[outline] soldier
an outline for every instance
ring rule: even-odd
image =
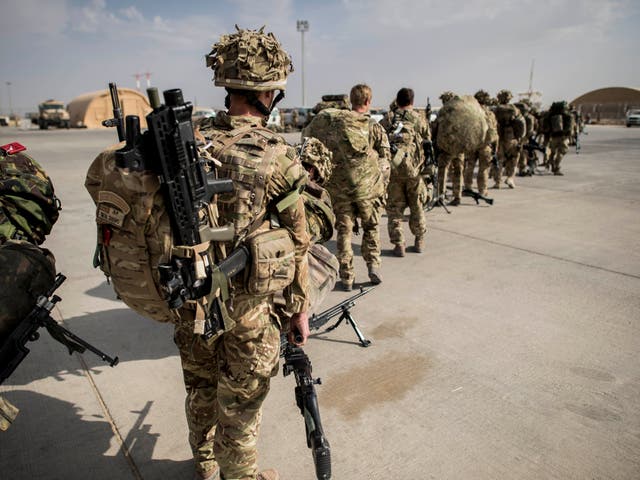
[[[414,94],[413,90],[409,88],[403,88],[398,91],[395,101],[397,108],[386,115],[380,123],[388,134],[392,153],[390,182],[387,188],[387,198],[388,232],[391,241],[394,245],[393,254],[399,257],[405,256],[405,243],[402,223],[405,209],[410,208],[409,226],[412,233],[415,237],[414,248],[415,253],[422,253],[424,246],[424,238],[426,231],[426,222],[423,207],[426,202],[427,192],[426,186],[420,173],[424,162],[423,141],[430,141],[430,130],[428,125],[417,112],[413,110]]]
[[[452,170],[452,177],[453,199],[448,204],[454,207],[460,205],[462,192],[464,154],[459,154],[453,155],[441,150],[438,156],[438,182],[436,195],[440,200],[445,198],[447,175],[450,165]],[[445,91],[439,96],[443,106],[449,101],[458,96],[450,91]],[[433,135],[437,140],[438,123],[438,119],[436,119]],[[435,205],[440,206],[441,202],[436,202]]]
[[[562,159],[567,152],[570,139],[574,129],[574,117],[568,107],[566,101],[559,101],[552,104],[546,115],[549,133],[549,148],[550,152],[548,162],[548,164],[554,175],[562,176],[560,165]]]
[[[481,195],[487,196],[489,170],[493,156],[496,150],[498,140],[497,121],[494,114],[489,107],[491,100],[490,95],[485,90],[478,90],[474,96],[483,109],[488,128],[484,143],[479,149],[465,156],[464,177],[464,188],[470,190],[473,188],[473,176],[476,162],[478,163],[477,184],[478,190]]]
[[[220,222],[233,222],[236,233],[235,241],[220,247],[221,252],[228,252],[250,232],[267,230],[278,223],[288,231],[295,247],[293,282],[284,291],[287,312],[291,312],[291,330],[301,333],[303,345],[308,335],[308,274],[307,253],[309,242],[303,201],[300,193],[306,180],[306,174],[295,151],[280,136],[262,128],[263,121],[283,95],[287,77],[292,69],[290,58],[272,33],[239,29],[235,33],[222,36],[207,57],[207,66],[213,68],[215,86],[226,87],[229,113],[222,112],[201,125],[200,133],[209,143],[208,152],[221,162],[220,176],[233,179],[234,193],[219,197]],[[195,333],[189,320],[176,324],[175,341],[180,351],[187,394],[186,405],[190,441],[198,478],[213,479],[219,466],[221,479],[249,479],[270,480],[280,478],[274,469],[257,473],[257,440],[261,416],[261,406],[269,390],[270,378],[277,373],[281,329],[277,317],[273,316],[273,294],[250,294],[240,274],[231,281],[232,308],[229,312],[236,325],[210,341]],[[291,333],[288,340],[295,342]]]
[[[506,177],[505,184],[511,188],[515,188],[515,183],[514,178],[518,159],[520,151],[520,139],[524,138],[526,126],[525,121],[521,114],[515,105],[509,103],[512,98],[512,93],[508,90],[502,90],[498,92],[497,97],[499,104],[494,111],[498,124],[499,141],[498,150],[498,166],[493,170],[495,183],[494,188],[500,188],[502,176],[502,168],[504,168]]]
[[[363,83],[353,87],[350,92],[351,111],[332,108],[322,110],[302,132],[302,137],[315,137],[322,141],[333,154],[333,173],[326,186],[330,193],[336,218],[337,240],[337,256],[340,263],[340,277],[342,286],[345,291],[351,291],[355,278],[351,241],[353,230],[360,218],[363,232],[361,252],[368,268],[369,279],[374,284],[382,283],[379,232],[380,211],[384,204],[389,172],[389,143],[383,128],[369,116],[372,94],[371,88]]]
[[[535,135],[536,119],[532,112],[530,102],[526,99],[523,100],[514,104],[518,109],[522,115],[525,121],[526,129],[523,139],[520,143],[520,148],[517,165],[518,169],[518,176],[528,176],[534,173],[528,169],[528,154],[524,147],[524,143],[530,138]]]

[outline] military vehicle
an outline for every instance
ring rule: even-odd
[[[38,124],[40,129],[48,129],[50,125],[60,128],[70,128],[70,117],[68,112],[63,105],[65,103],[50,99],[39,104],[38,108],[39,112],[38,117]]]

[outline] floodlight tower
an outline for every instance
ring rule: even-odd
[[[302,67],[301,71],[302,73],[302,107],[306,106],[305,89],[305,83],[304,60],[304,33],[309,30],[309,22],[306,20],[297,20],[297,31],[301,33],[301,45]]]

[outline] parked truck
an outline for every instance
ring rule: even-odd
[[[38,109],[39,110],[37,122],[40,129],[47,129],[51,126],[62,128],[70,128],[70,116],[63,103],[52,99],[49,99],[39,104]]]

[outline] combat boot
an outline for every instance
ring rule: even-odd
[[[218,478],[218,467],[214,467],[210,469],[202,472],[197,470],[194,476],[194,480],[214,480]]]
[[[416,236],[415,238],[414,247],[414,251],[417,253],[422,253],[424,250],[424,237],[420,236]]]
[[[280,478],[278,472],[274,469],[269,469],[259,473],[256,477],[256,480],[279,480]]]
[[[341,280],[342,291],[348,291],[346,292],[352,291],[353,287],[353,282],[351,281]]]
[[[556,170],[558,171],[553,172],[554,175],[558,176],[562,176],[564,175],[560,170]]]
[[[456,197],[447,204],[450,206],[459,206],[461,202],[459,198]]]
[[[377,285],[381,283],[382,283],[382,277],[381,275],[378,267],[370,266],[368,268],[368,272],[369,278],[372,284]]]
[[[505,181],[505,183],[509,188],[514,189],[515,187],[515,185],[513,179],[509,178],[508,177]]]
[[[403,244],[396,244],[393,250],[393,254],[397,257],[404,257],[405,255],[405,248]]]

